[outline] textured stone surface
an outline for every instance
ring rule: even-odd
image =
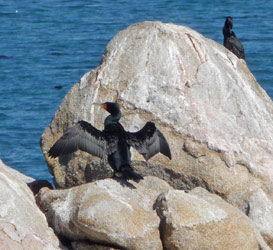
[[[189,194],[178,190],[171,190],[159,196],[157,201],[155,207],[161,219],[160,231],[165,249],[212,249],[216,250],[231,249],[235,250],[258,249],[269,249],[262,237],[247,216],[237,209],[227,203],[217,196],[209,193],[205,190],[201,188],[197,188],[192,190]]]
[[[22,174],[16,172],[8,167],[0,160],[0,249],[14,249],[18,250],[22,249],[37,250],[35,249],[48,250],[59,249],[59,242],[52,229],[49,228],[45,217],[36,205],[34,197],[31,191],[28,187],[22,180],[28,180],[28,178],[22,178]]]
[[[42,189],[39,194],[38,198],[38,202],[42,210],[45,211],[49,223],[59,235],[62,235],[72,240],[88,240],[92,242],[109,245],[117,248],[136,249],[162,249],[159,231],[158,229],[160,220],[153,209],[153,204],[159,194],[172,188],[167,183],[155,177],[146,177],[138,183],[133,182],[131,187],[120,185],[123,184],[111,179],[102,180],[64,190],[56,190]]]
[[[250,197],[249,202],[249,216],[260,231],[261,233],[264,237],[267,242],[267,243],[273,250],[273,203],[266,195],[263,191],[264,190],[260,189]]]
[[[124,117],[120,120],[126,130],[135,131],[141,128],[148,120],[153,120],[169,142],[173,157],[171,161],[159,154],[153,157],[147,165],[138,153],[133,150],[134,165],[137,171],[145,175],[155,175],[166,180],[176,188],[189,190],[197,186],[201,186],[212,192],[216,193],[230,203],[241,209],[246,207],[249,199],[258,189],[262,189],[267,198],[272,201],[273,197],[273,108],[272,101],[250,72],[244,60],[239,59],[221,45],[186,27],[156,22],[146,22],[133,25],[117,34],[109,43],[100,65],[94,70],[85,74],[66,96],[50,124],[46,129],[41,139],[41,146],[57,186],[62,187],[77,185],[86,182],[86,166],[98,165],[98,159],[82,152],[54,160],[48,158],[46,153],[56,140],[62,135],[63,131],[81,119],[87,120],[99,129],[103,129],[103,121],[108,114],[92,103],[116,100],[120,103]],[[110,175],[108,170],[100,178],[106,177]],[[89,181],[93,171],[88,171]]]

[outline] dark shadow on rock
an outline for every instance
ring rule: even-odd
[[[113,170],[109,167],[111,166],[107,166],[101,161],[97,161],[99,162],[94,162],[91,164],[87,164],[85,168],[85,172],[84,174],[86,182],[92,182],[103,179],[110,178],[113,176]]]
[[[174,170],[160,164],[155,164],[144,161],[133,161],[132,163],[136,173],[140,174],[142,176],[154,176],[166,181],[169,184],[174,188],[176,189],[183,190],[187,191],[199,186],[203,187],[210,191],[210,189],[206,182],[192,175],[187,175],[183,173],[179,173]]]
[[[118,177],[114,176],[114,177],[111,178],[115,180],[121,185],[121,186],[130,188],[131,189],[136,189],[136,187],[131,183],[127,180],[122,177]]]

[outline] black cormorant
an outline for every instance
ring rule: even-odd
[[[223,29],[224,41],[224,46],[236,55],[238,58],[245,59],[244,47],[243,46],[239,39],[237,38],[235,34],[232,30],[233,26],[233,21],[231,16],[227,16],[226,19]]]
[[[65,131],[62,137],[52,146],[48,152],[49,156],[54,158],[66,154],[71,153],[79,149],[81,150],[108,161],[117,176],[118,175],[122,174],[123,178],[137,180],[143,177],[134,172],[131,163],[131,159],[130,146],[131,146],[138,150],[144,157],[146,161],[159,152],[171,159],[171,154],[168,143],[162,133],[158,130],[153,122],[147,122],[143,128],[137,132],[127,132],[119,122],[122,114],[118,103],[108,102],[99,105],[111,114],[104,120],[104,130],[102,131],[98,130],[89,123],[85,121],[80,121],[74,126]]]

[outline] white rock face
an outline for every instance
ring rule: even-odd
[[[16,177],[14,178],[19,178],[21,180],[26,183],[29,183],[35,181],[35,179],[31,177],[25,175],[10,167],[4,164],[2,160],[0,158],[0,170],[6,171],[11,175]]]
[[[146,177],[138,183],[133,183],[134,188],[123,186],[117,181],[110,179],[102,180],[64,190],[54,190],[42,189],[39,195],[40,204],[42,208],[46,208],[46,214],[50,224],[52,225],[57,233],[65,236],[73,240],[88,240],[92,242],[129,249],[141,250],[144,249],[162,249],[159,231],[158,229],[160,220],[153,209],[153,204],[160,193],[172,189],[167,183],[155,177]]]
[[[155,175],[166,180],[175,187],[181,189],[191,189],[196,186],[200,186],[218,194],[227,201],[241,209],[245,206],[252,194],[261,189],[269,200],[273,201],[273,108],[272,101],[250,72],[244,60],[239,59],[221,45],[186,27],[158,22],[146,22],[133,25],[117,34],[109,43],[100,66],[93,71],[85,74],[66,96],[52,121],[41,138],[41,145],[51,171],[55,177],[57,186],[62,187],[77,185],[85,182],[84,171],[87,164],[92,164],[94,158],[79,152],[66,159],[53,160],[48,158],[46,153],[53,144],[62,134],[64,130],[79,120],[87,120],[99,129],[103,129],[103,122],[107,114],[92,103],[116,100],[120,103],[124,116],[121,121],[126,130],[135,131],[141,128],[148,120],[153,120],[169,142],[173,157],[171,161],[159,154],[150,160],[150,167],[143,167],[143,161],[140,169],[144,175]],[[137,152],[133,151],[133,160],[144,160]]]
[[[14,249],[18,250],[22,249],[37,249],[50,250],[59,249],[59,242],[52,229],[48,227],[46,219],[44,215],[36,205],[34,197],[31,191],[25,183],[21,179],[23,175],[19,173],[15,173],[15,170],[11,171],[9,167],[5,166],[3,162],[0,159],[0,249]],[[22,178],[25,180],[28,178]]]

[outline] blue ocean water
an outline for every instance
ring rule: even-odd
[[[273,40],[272,23],[273,1],[263,0],[231,1],[194,0],[190,1],[168,0],[133,0],[127,1],[123,0],[109,1],[96,0],[90,1],[38,0],[22,1],[16,0],[6,1],[0,0],[0,130],[0,157],[8,165],[24,173],[37,179],[52,179],[49,173],[39,145],[40,136],[50,121],[66,93],[82,76],[86,72],[98,66],[107,43],[121,30],[134,23],[150,20],[155,20],[188,26],[208,37],[222,44],[223,40],[222,29],[226,16],[232,16],[234,21],[234,30],[244,46],[248,65],[251,71],[268,94],[273,98],[273,85],[272,81],[273,69]],[[63,89],[55,89],[56,85],[62,85]]]

